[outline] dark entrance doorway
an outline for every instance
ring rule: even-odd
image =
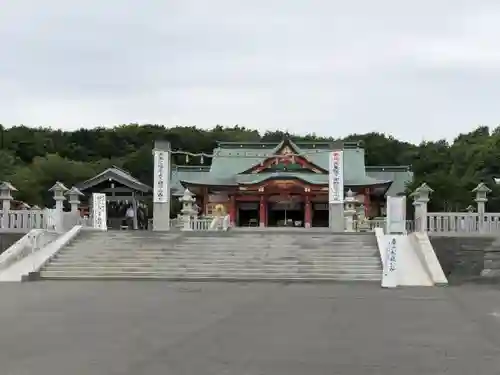
[[[238,209],[237,226],[247,226],[254,227],[259,226],[259,203],[255,202],[242,202],[238,204]]]
[[[290,200],[282,200],[284,201],[268,202],[268,226],[275,227],[282,227],[286,226],[295,227],[304,227],[304,205],[302,202]]]
[[[328,203],[313,203],[312,210],[312,222],[311,226],[314,227],[328,227],[329,225],[329,218]]]

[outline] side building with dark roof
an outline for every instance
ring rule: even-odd
[[[230,216],[231,222],[237,226],[278,226],[292,224],[302,226],[328,226],[328,181],[329,151],[343,149],[344,185],[346,191],[351,189],[359,201],[363,203],[366,216],[371,218],[385,215],[385,197],[403,194],[407,185],[412,182],[413,174],[408,166],[365,166],[365,150],[358,142],[296,142],[286,139],[279,143],[251,143],[219,142],[214,154],[211,166],[173,166],[171,180],[173,196],[180,196],[185,188],[189,188],[197,197],[197,204],[201,207],[204,214],[211,215],[217,205],[223,205]]]

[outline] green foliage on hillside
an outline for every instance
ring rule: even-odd
[[[230,128],[218,126],[207,131],[193,127],[178,127],[168,128],[158,125],[143,125],[132,124],[109,128],[83,129],[71,132],[43,128],[30,128],[22,126],[5,129],[0,126],[0,180],[10,180],[19,190],[15,197],[33,204],[45,205],[51,201],[47,190],[57,179],[70,186],[91,177],[112,165],[123,167],[145,183],[152,184],[153,173],[152,148],[154,140],[165,139],[170,141],[174,150],[211,153],[217,141],[281,141],[285,134],[278,131],[261,134],[257,131],[237,126]],[[500,177],[500,127],[491,132],[487,127],[480,127],[470,133],[459,135],[451,145],[445,141],[425,142],[419,145],[414,145],[377,133],[349,135],[345,140],[362,140],[365,146],[367,165],[411,165],[415,175],[415,181],[410,190],[424,181],[435,189],[430,206],[430,210],[463,210],[471,203],[474,195],[470,192],[481,180],[494,190],[490,197],[489,210],[500,211],[500,189],[493,185],[493,177]],[[300,136],[288,135],[295,140],[323,141],[333,139],[314,135]],[[186,164],[185,157],[175,157],[176,164]],[[189,163],[199,164],[199,160],[190,159]]]

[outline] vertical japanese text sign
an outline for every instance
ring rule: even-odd
[[[398,282],[397,277],[397,236],[389,236],[389,241],[386,250],[384,262],[382,283],[382,287],[392,288],[397,286]]]
[[[344,199],[344,189],[343,166],[343,151],[334,151],[330,153],[329,164],[329,203],[343,203]]]
[[[169,173],[170,153],[167,151],[158,150],[154,150],[154,172],[153,203],[167,203],[169,200],[169,180],[170,178]]]
[[[92,193],[92,209],[93,227],[96,229],[107,230],[107,225],[106,194],[102,193]]]

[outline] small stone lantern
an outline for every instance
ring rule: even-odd
[[[69,202],[71,206],[71,212],[76,212],[78,211],[78,207],[80,203],[79,197],[84,196],[84,195],[79,189],[74,186],[72,188],[68,190],[65,194],[69,197]]]
[[[193,193],[190,192],[188,188],[184,192],[183,196],[178,199],[182,204],[181,215],[182,213],[183,223],[184,223],[183,230],[192,230],[191,225],[191,219],[196,213],[194,208],[194,204],[196,200]]]
[[[64,193],[69,190],[65,185],[58,181],[48,190],[54,194],[55,206],[55,213],[56,217],[54,218],[55,222],[55,230],[59,232],[63,230],[62,220],[63,206],[63,201],[65,200]]]
[[[492,191],[492,190],[482,182],[477,185],[477,187],[471,191],[476,194],[476,198],[474,199],[477,204],[478,219],[479,231],[483,231],[485,223],[484,224],[485,218],[485,205],[488,200],[486,195]]]
[[[483,214],[484,214],[485,210],[485,204],[487,201],[487,194],[491,192],[492,190],[482,182],[478,184],[476,188],[471,191],[476,194],[475,202],[476,202],[478,206],[477,207],[478,213]]]
[[[354,232],[355,230],[354,220],[354,216],[356,213],[356,207],[358,202],[357,201],[352,190],[350,189],[349,189],[344,200],[344,214],[346,222],[346,231],[349,232]]]
[[[9,217],[8,213],[10,210],[11,200],[13,200],[12,193],[18,190],[9,182],[4,181],[0,183],[0,200],[2,201],[2,205],[3,219],[1,224],[3,228],[9,228]]]
[[[428,185],[428,184],[424,182],[416,189],[416,193],[417,191],[419,195],[418,200],[422,202],[428,203],[430,199],[430,194],[435,191]]]
[[[427,232],[427,205],[430,200],[430,194],[435,191],[428,185],[424,182],[410,195],[414,200],[413,204],[415,209],[415,213],[416,227],[418,231]]]

